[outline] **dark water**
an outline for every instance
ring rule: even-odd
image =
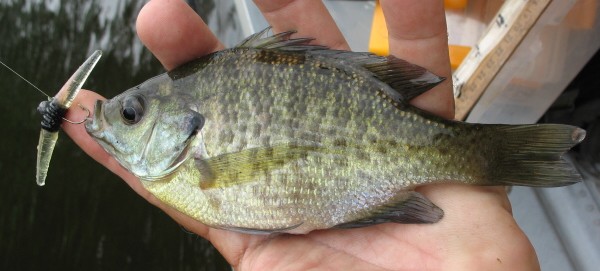
[[[197,236],[186,232],[161,211],[144,201],[123,182],[84,154],[66,135],[62,134],[55,151],[45,188],[35,185],[36,148],[41,122],[35,108],[45,97],[4,68],[0,66],[0,122],[1,126],[0,155],[0,270],[229,270],[228,266],[219,254],[208,242]],[[110,98],[120,92],[164,71],[160,65],[137,39],[134,28],[136,16],[144,1],[122,1],[64,0],[46,1],[0,0],[0,59],[52,96],[93,50],[100,49],[105,53],[84,87],[95,90]],[[216,5],[211,1],[193,1],[194,6],[220,35],[226,38],[225,43],[230,44],[241,37],[232,22],[234,13],[230,1],[221,1]]]

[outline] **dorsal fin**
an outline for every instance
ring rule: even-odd
[[[263,30],[250,36],[235,47],[240,48],[275,49],[285,51],[292,51],[303,52],[310,55],[319,56],[339,60],[346,65],[356,65],[364,68],[375,77],[391,87],[395,92],[390,90],[386,95],[394,101],[403,104],[407,104],[410,100],[434,87],[446,79],[435,75],[424,68],[395,57],[391,55],[386,57],[379,56],[366,52],[356,52],[337,50],[332,50],[325,46],[307,44],[314,38],[289,38],[297,31],[287,31],[268,36],[265,35],[272,29],[268,27]]]
[[[308,54],[317,55],[338,59],[350,65],[357,65],[363,67],[375,77],[391,87],[397,93],[386,93],[392,100],[402,103],[406,103],[415,97],[429,90],[445,80],[445,77],[440,77],[417,65],[390,55],[386,57],[378,56],[368,52],[356,52],[336,50],[323,49],[319,50],[311,50],[307,52]]]
[[[426,69],[420,66],[408,62],[390,55],[390,56],[385,57],[385,61],[378,63],[367,63],[363,66],[374,74],[379,79],[387,84],[402,95],[406,103],[415,97],[429,90],[445,80],[445,77],[440,77],[430,72]]]
[[[293,30],[278,33],[270,36],[265,36],[271,29],[270,25],[269,27],[248,37],[238,44],[235,48],[246,48],[269,49],[276,49],[290,51],[299,51],[321,49],[327,49],[327,47],[316,45],[307,45],[311,41],[315,38],[299,38],[291,39],[290,36],[297,32]]]

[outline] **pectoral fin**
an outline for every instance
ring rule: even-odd
[[[273,171],[281,168],[285,165],[296,160],[305,158],[311,152],[318,152],[323,148],[312,146],[301,146],[289,144],[276,145],[278,146],[247,149],[237,152],[220,155],[206,160],[200,159],[196,159],[196,165],[201,174],[200,188],[204,189],[219,188],[232,186],[255,181],[260,177]]]
[[[336,225],[335,228],[355,228],[390,222],[408,224],[417,224],[434,223],[440,220],[444,214],[443,210],[438,207],[418,192],[410,191],[400,197],[398,201],[381,207],[370,216],[358,220]]]

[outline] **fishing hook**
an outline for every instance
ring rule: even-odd
[[[61,118],[65,121],[71,124],[81,124],[88,120],[91,115],[91,114],[90,110],[83,106],[84,105],[78,104],[78,108],[79,107],[87,112],[87,116],[82,120],[77,122],[69,120],[63,117]]]

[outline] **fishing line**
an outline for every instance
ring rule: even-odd
[[[32,83],[26,79],[18,73],[1,61],[0,60],[0,64],[1,64],[12,72],[19,77],[36,89],[41,93],[46,96],[49,98],[47,99],[51,99],[51,97],[43,91],[37,87]]]
[[[32,83],[26,79],[18,73],[3,62],[0,59],[0,64],[1,64],[16,75],[33,87],[48,98],[50,100],[53,98],[51,97]],[[86,108],[80,104],[78,104],[79,107],[87,112],[87,116],[81,121],[72,121],[62,117],[62,119],[72,124],[81,124],[83,123],[89,118],[91,114],[90,110]]]

